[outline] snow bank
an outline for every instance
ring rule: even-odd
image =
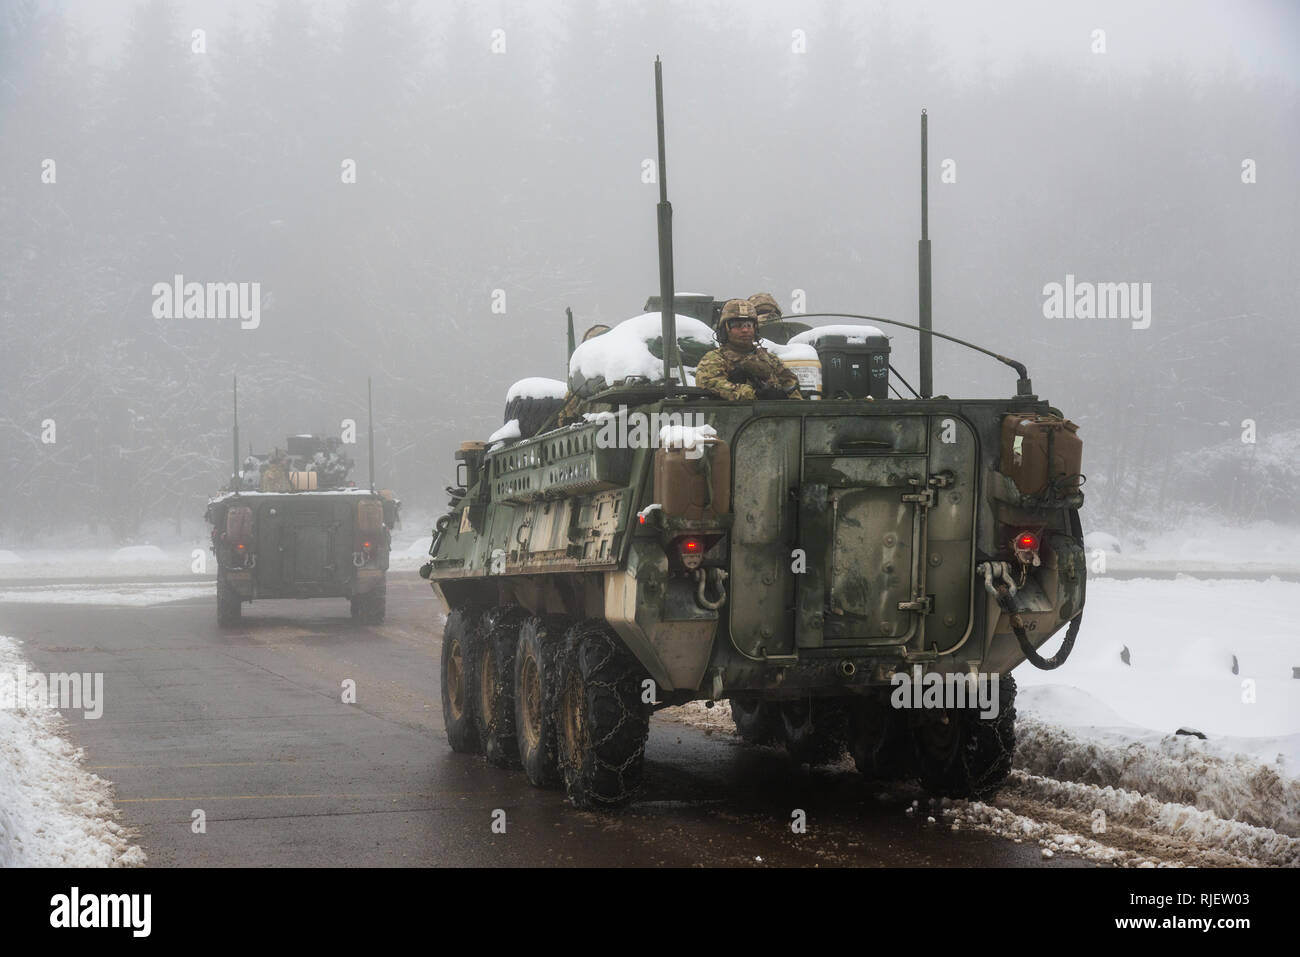
[[[515,382],[507,392],[506,403],[520,397],[564,399],[567,394],[567,385],[563,381],[541,377],[530,377]]]
[[[1043,847],[1045,858],[1062,851],[1125,866],[1295,866],[1300,863],[1300,840],[1270,829],[1219,817],[1212,812],[1126,790],[1062,781],[1014,770],[995,805],[946,799],[932,801],[955,831],[960,825],[1009,837],[1017,842],[1034,841]],[[1103,828],[1094,833],[1094,824]]]
[[[865,344],[868,337],[880,337],[886,335],[876,327],[865,325],[835,324],[811,329],[791,337],[788,343],[813,345],[819,340],[828,336],[844,336],[849,344]],[[798,315],[786,317],[792,321],[798,321]]]
[[[1094,729],[1077,732],[1039,720],[1035,714],[1020,714],[1017,724],[1016,768],[1057,781],[1130,792],[1160,803],[1178,804],[1204,811],[1224,821],[1236,821],[1300,838],[1300,780],[1283,777],[1276,768],[1266,766],[1243,754],[1218,755],[1206,741],[1192,736],[1170,734],[1153,740],[1111,729]]]
[[[110,560],[116,563],[143,562],[166,560],[167,556],[163,550],[153,545],[143,545],[141,546],[131,546],[120,548],[113,553]]]
[[[18,564],[22,562],[21,557],[12,551],[4,550],[0,550],[0,564]]]
[[[215,596],[214,584],[210,580],[197,582],[131,583],[15,586],[0,590],[0,603],[73,604],[107,605],[143,607],[181,600]]]
[[[131,834],[117,823],[111,784],[84,769],[84,753],[70,744],[62,735],[66,723],[59,713],[41,708],[0,708],[0,867],[86,867],[141,866],[147,861],[143,851],[131,843]],[[0,635],[0,673],[17,674],[20,667],[36,670],[21,655],[16,640]]]
[[[0,579],[56,579],[130,575],[135,577],[188,575],[192,573],[193,553],[196,549],[203,553],[209,552],[208,541],[204,540],[186,546],[164,550],[161,557],[123,562],[113,562],[114,549],[99,548],[87,549],[41,549],[25,550],[17,563],[0,563]],[[215,572],[215,562],[208,553],[209,571]]]

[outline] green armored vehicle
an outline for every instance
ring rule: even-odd
[[[208,502],[206,517],[212,528],[212,549],[217,559],[217,607],[220,626],[238,624],[244,602],[273,598],[348,597],[353,618],[368,624],[382,623],[386,610],[386,584],[392,529],[397,525],[399,503],[388,490],[374,490],[372,463],[371,488],[358,488],[347,478],[353,463],[338,438],[309,435],[289,436],[285,448],[260,457],[250,453],[240,468],[237,413],[234,444],[237,465],[227,491]]]
[[[720,302],[709,295],[688,298],[689,315],[676,314],[660,124],[660,329],[654,337],[643,315],[572,351],[569,389],[579,395],[595,378],[587,361],[625,328],[663,361],[662,375],[623,377],[586,397],[582,419],[531,434],[516,428],[462,446],[449,511],[436,524],[429,560],[421,570],[446,608],[441,667],[443,717],[450,746],[505,767],[520,766],[535,786],[562,785],[578,807],[612,807],[629,800],[640,780],[650,714],[658,707],[729,699],[739,732],[750,742],[782,742],[799,761],[827,761],[849,750],[868,778],[918,777],[934,793],[964,797],[993,795],[1008,774],[1015,745],[1014,669],[1025,661],[1047,669],[1065,662],[1079,628],[1085,595],[1078,436],[1059,411],[1035,395],[1023,365],[989,352],[1019,374],[1015,396],[987,399],[934,396],[930,387],[929,344],[929,313],[928,237],[921,246],[921,374],[919,395],[888,398],[900,377],[889,363],[887,340],[870,317],[838,315],[872,325],[805,326],[795,344],[815,354],[821,376],[799,377],[805,401],[723,401],[689,384],[688,363]],[[1064,628],[1066,638],[1052,659],[1037,649]]]

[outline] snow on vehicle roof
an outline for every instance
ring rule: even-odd
[[[489,444],[498,443],[518,439],[522,436],[518,419],[511,419],[493,433],[487,440]]]
[[[515,382],[508,391],[506,398],[507,403],[519,397],[540,398],[551,398],[564,399],[567,394],[567,384],[559,380],[542,377],[529,377]]]
[[[601,376],[610,384],[632,376],[641,376],[651,381],[662,381],[663,360],[654,356],[647,346],[647,341],[661,335],[661,313],[645,313],[617,324],[609,332],[580,344],[575,350],[569,364],[570,374],[577,373],[588,379]],[[678,340],[695,340],[711,349],[714,345],[712,333],[708,326],[696,319],[679,314],[675,317]]]
[[[814,328],[798,334],[789,339],[790,344],[814,344],[820,339],[827,336],[845,336],[849,343],[864,343],[868,337],[882,337],[886,334],[874,326],[864,325],[836,324]],[[797,320],[797,315],[790,318]]]

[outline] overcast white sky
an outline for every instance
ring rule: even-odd
[[[1098,66],[1090,51],[1092,30],[1106,30],[1107,69],[1142,70],[1165,61],[1214,72],[1231,64],[1244,72],[1272,76],[1300,86],[1300,3],[1290,0],[1239,0],[1233,2],[1198,0],[1112,0],[1108,2],[1044,2],[1040,0],[909,0],[905,2],[844,3],[860,17],[881,18],[901,25],[924,24],[936,45],[948,53],[957,72],[985,66],[999,73],[1032,56],[1059,62],[1064,69]],[[92,33],[95,56],[109,58],[124,38],[130,15],[144,0],[66,0],[64,7]],[[174,0],[184,19],[215,33],[236,22],[245,29],[259,22],[271,6],[268,0]],[[526,28],[529,22],[550,28],[565,21],[572,5],[564,0],[531,0],[527,3],[498,1],[472,4],[482,23]],[[821,8],[805,2],[749,2],[712,3],[719,19],[738,21],[786,17],[791,27],[809,31],[810,54],[815,52],[815,32]],[[440,19],[453,5],[445,0],[417,0],[434,35]],[[330,16],[344,7],[342,0],[316,0],[311,5]]]

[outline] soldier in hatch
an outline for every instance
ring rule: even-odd
[[[708,390],[725,399],[737,400],[801,398],[796,375],[777,357],[756,344],[758,319],[755,308],[749,300],[731,299],[724,304],[715,332],[719,347],[706,354],[699,362],[695,378],[697,387]]]
[[[272,453],[267,463],[262,469],[260,485],[260,490],[264,492],[288,492],[291,488],[289,480],[289,464],[287,454],[277,447]]]
[[[781,309],[773,296],[769,293],[764,292],[751,295],[748,299],[749,303],[754,307],[758,323],[759,338],[767,338],[764,334],[765,329],[773,323],[781,321],[782,317]]]
[[[751,295],[747,300],[754,306],[758,322],[758,338],[782,345],[787,344],[792,335],[806,327],[795,323],[793,327],[785,322],[782,312],[775,298],[769,293],[763,292]]]

